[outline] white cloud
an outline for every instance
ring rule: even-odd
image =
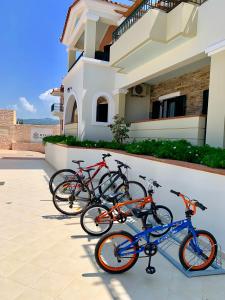
[[[34,113],[37,111],[37,110],[34,105],[29,102],[25,97],[20,97],[19,99],[24,109],[29,112]]]
[[[49,103],[52,103],[59,102],[60,98],[60,97],[53,96],[51,95],[52,89],[51,89],[49,90],[48,90],[45,92],[39,95],[39,99],[43,101],[45,101]]]

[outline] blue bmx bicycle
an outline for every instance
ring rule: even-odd
[[[149,261],[146,270],[147,274],[153,274],[157,271],[151,264],[151,259],[157,252],[158,245],[167,239],[172,237],[186,228],[188,231],[179,248],[179,259],[184,268],[191,271],[197,271],[207,269],[214,261],[217,255],[217,242],[214,236],[206,230],[197,230],[193,227],[191,219],[196,213],[197,207],[204,211],[208,208],[196,200],[191,200],[186,196],[178,192],[171,190],[172,193],[182,198],[186,208],[185,212],[186,218],[169,224],[151,227],[151,226],[145,227],[143,231],[133,236],[128,232],[124,231],[112,232],[102,237],[96,245],[95,254],[96,261],[100,268],[107,272],[116,274],[125,272],[134,266],[138,259],[140,253],[144,253],[144,257],[148,257]],[[133,213],[135,217],[142,219],[148,215],[148,210],[132,209]],[[170,229],[170,231],[158,239],[152,240],[151,234],[166,229]]]

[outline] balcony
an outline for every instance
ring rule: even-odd
[[[174,1],[144,0],[125,20],[117,29],[113,34],[113,39],[114,43],[111,47],[110,60],[110,65],[118,68],[124,73],[128,73],[136,67],[148,62],[150,60],[180,45],[189,39],[195,37],[197,33],[198,10],[198,6],[208,0],[179,1],[179,0]]]
[[[52,104],[51,109],[52,114],[55,116],[60,118],[61,120],[63,117],[64,106],[62,104],[56,103],[54,104]]]
[[[185,117],[163,118],[165,119],[150,120],[135,122],[131,124],[130,135],[131,139],[141,140],[148,139],[165,139],[174,140],[185,139],[195,145],[203,145],[205,141],[206,116],[183,116]]]
[[[117,41],[120,37],[125,32],[135,23],[146,13],[151,9],[155,9],[153,8],[159,9],[166,12],[167,13],[174,9],[177,6],[182,2],[188,2],[199,5],[203,4],[203,3],[208,0],[197,0],[189,1],[169,0],[162,1],[156,0],[144,0],[124,21],[116,30],[113,34],[113,42]]]

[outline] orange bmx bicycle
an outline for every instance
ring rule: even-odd
[[[153,199],[154,189],[161,187],[157,182],[150,179],[148,182],[148,196],[140,199],[128,200],[124,199],[124,193],[118,191],[117,193],[109,196],[108,197],[107,201],[112,203],[114,205],[110,209],[107,205],[97,204],[88,207],[82,214],[80,220],[81,226],[85,232],[91,235],[96,236],[100,236],[104,234],[110,230],[115,222],[120,223],[125,223],[129,217],[133,217],[132,208],[148,208],[149,205],[148,213],[141,219],[142,221],[143,228],[146,228],[159,225],[167,225],[173,221],[173,216],[171,211],[167,207],[160,205],[156,205]],[[153,233],[152,235],[156,237],[162,236],[170,230],[167,228]],[[146,180],[146,177],[140,175],[140,178]]]

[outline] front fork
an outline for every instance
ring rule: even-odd
[[[191,223],[188,228],[188,234],[192,234],[193,238],[192,240],[191,238],[190,245],[190,246],[192,250],[193,251],[198,254],[201,255],[202,253],[202,251],[199,245],[198,239],[196,231]]]

